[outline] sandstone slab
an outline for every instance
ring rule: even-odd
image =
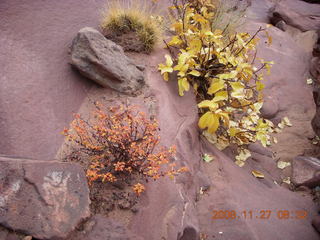
[[[74,240],[130,240],[142,240],[144,239],[130,232],[126,227],[119,223],[109,218],[107,218],[101,215],[95,215],[84,224],[83,230],[76,233],[71,239]]]
[[[68,45],[82,26],[98,26],[101,18],[100,11],[105,5],[105,0],[73,0],[67,1],[35,0],[31,1],[23,0],[14,1],[10,0],[0,0],[0,32],[0,63],[2,67],[0,79],[1,83],[0,90],[1,99],[0,110],[0,154],[28,157],[36,159],[49,160],[53,159],[64,138],[60,133],[63,128],[67,126],[72,119],[72,113],[77,111],[88,90],[92,87],[93,83],[70,68],[69,64]]]
[[[207,153],[215,156],[215,160],[209,164],[203,163],[202,171],[209,176],[212,186],[206,195],[202,196],[197,205],[200,223],[200,232],[204,233],[209,236],[214,236],[218,239],[257,240],[273,239],[278,240],[284,239],[289,240],[299,240],[303,239],[314,240],[319,239],[319,235],[313,228],[311,224],[313,217],[318,214],[310,196],[302,196],[294,192],[288,190],[271,181],[265,170],[262,171],[265,175],[265,179],[258,179],[251,175],[251,171],[257,169],[251,167],[248,161],[245,167],[241,168],[234,164],[233,160],[205,141],[203,144],[203,150]],[[305,219],[301,220],[293,219],[284,220],[278,217],[283,209],[288,209],[292,212],[297,211],[305,211],[309,214]],[[229,212],[234,211],[236,214],[236,219],[232,219],[225,217],[219,218],[218,212],[224,211]],[[263,220],[259,216],[266,208],[270,213],[270,218]],[[245,216],[244,211],[252,211],[253,215],[252,219]]]
[[[299,0],[283,0],[278,2],[275,6],[273,13],[273,18],[281,19],[285,21],[287,24],[297,28],[303,31],[314,30],[318,30],[320,27],[320,6],[303,2]]]
[[[80,165],[53,161],[41,161],[0,157],[0,224],[9,229],[26,234],[38,239],[63,239],[78,225],[80,221],[86,218],[90,215],[89,206],[90,202],[88,188],[84,172]]]
[[[309,180],[313,178],[318,174],[316,173],[320,173],[320,160],[316,158],[312,157],[299,156],[295,158],[294,158],[292,162],[292,177],[291,179],[294,184],[298,186],[302,185]]]

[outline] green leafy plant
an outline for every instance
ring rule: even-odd
[[[263,32],[268,35],[269,43],[271,43],[271,39],[266,30],[260,27],[252,37],[249,33],[231,33],[227,34],[225,30],[216,28],[215,20],[216,6],[209,0],[202,0],[182,1],[175,0],[174,5],[170,8],[174,21],[171,28],[174,34],[167,44],[170,54],[165,56],[166,60],[165,64],[160,64],[159,68],[164,80],[168,81],[171,73],[176,72],[180,97],[186,92],[193,88],[197,98],[200,117],[198,125],[208,140],[216,145],[220,150],[230,145],[238,145],[238,154],[235,161],[239,166],[243,166],[246,159],[251,155],[247,148],[248,143],[259,141],[265,146],[271,145],[271,133],[274,127],[272,122],[261,117],[260,112],[263,102],[262,91],[264,87],[263,80],[263,72],[269,73],[273,62],[259,59],[260,64],[255,68],[256,52],[255,47],[258,41],[257,35]]]

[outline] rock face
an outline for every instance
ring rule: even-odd
[[[316,106],[316,112],[311,122],[312,128],[316,135],[319,136],[320,136],[320,101],[319,90],[315,90],[313,93],[314,99]]]
[[[262,117],[267,118],[265,119],[270,119],[274,118],[277,114],[279,110],[279,105],[278,101],[275,97],[267,96],[264,100],[263,107],[262,105],[261,111]]]
[[[265,179],[256,179],[249,172],[257,168],[252,168],[247,172],[235,165],[232,160],[208,143],[204,143],[203,150],[207,153],[215,156],[217,159],[209,164],[204,164],[202,171],[210,176],[212,186],[207,195],[203,195],[197,205],[199,210],[201,231],[209,236],[218,236],[217,239],[261,240],[270,239],[274,239],[278,240],[282,239],[293,240],[307,239],[314,240],[319,239],[318,235],[313,229],[311,225],[311,221],[316,212],[316,208],[312,206],[312,200],[308,197],[303,197],[273,183],[264,170]],[[303,210],[308,212],[307,218],[303,220],[283,221],[276,216],[282,209]],[[222,218],[214,214],[220,211],[229,211],[234,210],[240,218],[233,220]],[[265,221],[259,218],[258,212],[266,208],[272,213],[270,219]],[[254,220],[245,219],[240,213],[247,209],[251,210],[255,213]],[[249,168],[249,161],[244,167]],[[211,220],[215,215],[216,219]]]
[[[315,217],[312,221],[312,224],[316,230],[320,233],[320,216]]]
[[[274,25],[276,21],[284,20],[286,24],[290,25],[304,31],[312,30],[316,30],[320,28],[320,5],[314,5],[297,0],[282,0],[277,3],[273,12],[273,17],[271,21]]]
[[[123,49],[113,42],[107,39],[98,31],[92,28],[87,27],[80,30],[73,41],[71,49],[71,64],[75,67],[85,76],[105,87],[109,87],[123,93],[132,94],[141,88],[144,84],[144,76],[140,66],[135,65],[124,53]]]
[[[299,156],[292,160],[292,179],[291,179],[294,184],[298,186],[304,185],[309,180],[314,178],[317,174],[317,172],[320,173],[320,160],[316,158],[312,157],[309,157]]]
[[[94,215],[90,220],[86,222],[82,231],[80,231],[71,238],[71,240],[126,240],[143,240],[143,238],[137,236],[126,229],[123,225],[101,215]]]
[[[312,76],[317,82],[317,84],[320,84],[320,59],[319,57],[315,57],[312,59],[310,73]]]
[[[89,193],[85,175],[81,167],[77,164],[54,162],[56,161],[41,161],[0,157],[0,177],[1,181],[0,194],[0,224],[7,228],[24,233],[38,239],[63,239],[75,228],[80,221],[86,218],[90,215],[89,206],[90,202],[89,197]]]
[[[106,5],[105,1],[87,0],[54,1],[46,0],[21,1],[17,2],[10,0],[1,0],[0,7],[0,33],[0,63],[2,67],[0,79],[1,84],[0,89],[1,94],[0,121],[0,154],[28,157],[33,159],[50,160],[54,159],[57,151],[65,138],[59,132],[72,121],[72,113],[76,112],[94,83],[81,76],[70,68],[69,63],[68,45],[83,26],[98,26],[101,20],[100,11]]]

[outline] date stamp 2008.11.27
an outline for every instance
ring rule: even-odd
[[[241,211],[229,210],[212,210],[212,220],[256,220],[254,219],[261,220],[277,219],[282,220],[303,220],[307,218],[308,214],[306,210],[288,210],[284,209],[276,210],[270,210],[264,209],[262,210],[245,210]]]

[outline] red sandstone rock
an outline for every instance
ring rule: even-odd
[[[275,117],[279,111],[279,106],[278,99],[274,97],[270,96],[266,96],[264,99],[264,101],[263,105],[261,109],[261,115],[262,117],[267,119],[271,119]]]
[[[292,177],[291,179],[294,184],[298,186],[304,185],[304,183],[316,176],[318,171],[318,176],[320,172],[320,160],[316,158],[312,157],[298,156],[292,160]]]
[[[139,237],[134,234],[121,224],[109,218],[107,218],[101,215],[95,215],[86,222],[83,227],[84,230],[73,233],[71,237],[67,240],[143,240],[143,238]]]
[[[81,221],[90,215],[89,206],[89,193],[84,172],[80,166],[76,164],[56,162],[54,161],[41,161],[0,157],[0,187],[0,224],[12,230],[21,232],[39,239],[64,239]]]
[[[0,0],[0,7],[0,58],[1,72],[0,79],[1,83],[0,90],[1,95],[0,114],[0,153],[8,155],[27,157],[46,160],[54,159],[57,151],[62,143],[64,138],[60,133],[64,127],[67,127],[72,118],[72,113],[77,111],[81,103],[92,85],[92,83],[70,68],[68,51],[70,43],[81,27],[87,26],[98,27],[101,16],[99,11],[105,6],[106,0],[74,0],[68,1],[60,0],[56,1],[46,0],[20,0],[16,1],[8,0]]]
[[[315,229],[320,233],[320,216],[316,216],[312,221],[312,224]]]
[[[320,29],[320,6],[303,2],[299,0],[282,0],[277,3],[273,12],[273,16],[280,19],[284,20],[287,24],[297,28],[303,31],[316,30]]]

